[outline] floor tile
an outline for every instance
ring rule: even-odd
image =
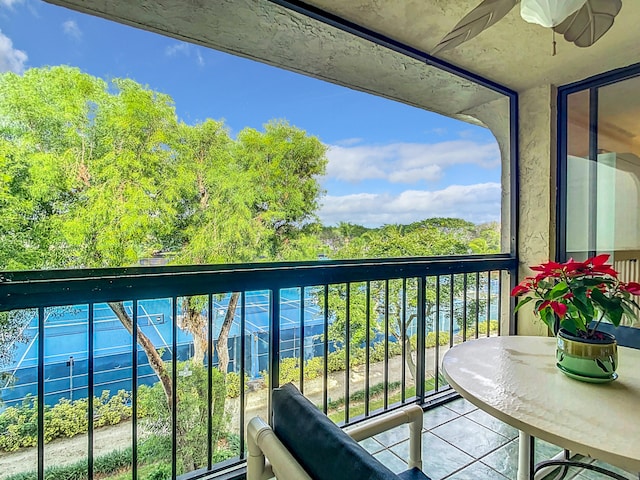
[[[478,409],[467,414],[464,416],[484,426],[485,427],[510,439],[518,438],[518,431],[516,428],[512,427],[483,411]]]
[[[376,453],[384,449],[385,448],[381,443],[377,441],[373,438],[367,438],[367,439],[360,441],[359,444],[366,450],[371,454]]]
[[[570,467],[563,480],[584,480],[584,477],[581,477],[580,474],[582,471],[582,469],[575,467]],[[543,478],[543,480],[556,480],[557,476],[559,472],[559,469],[555,469],[550,473]]]
[[[403,441],[408,439],[410,435],[408,425],[402,425],[382,433],[372,437],[383,445],[388,447],[399,443]]]
[[[593,464],[607,469],[624,476],[631,480],[638,480],[638,474],[634,474],[627,472],[623,470],[600,461],[596,460]],[[580,474],[585,478],[591,480],[605,480],[611,478],[602,474],[589,470],[583,470]]]
[[[389,450],[384,450],[374,455],[375,458],[388,468],[395,473],[399,473],[404,471],[408,469],[408,464]]]
[[[476,458],[479,458],[495,450],[509,442],[509,439],[465,417],[459,417],[459,418],[431,430],[431,432],[459,449]]]
[[[460,414],[464,414],[468,413],[477,409],[473,404],[462,398],[460,398],[449,402],[444,405],[448,408]]]
[[[458,472],[446,478],[446,480],[508,480],[504,476],[491,468],[478,461],[477,461]]]
[[[428,430],[452,420],[457,418],[461,415],[456,412],[443,406],[430,410],[426,411],[423,416],[423,429]]]
[[[473,462],[474,458],[456,448],[429,432],[422,434],[422,452],[423,472],[433,480],[440,480],[454,472]],[[392,451],[399,457],[404,459],[408,458],[409,441],[405,441],[391,448]]]
[[[517,478],[518,457],[518,439],[511,441],[502,447],[481,459],[482,462],[500,473],[508,479],[513,479]]]
[[[535,438],[535,463],[550,459],[563,450],[562,448],[542,440]]]

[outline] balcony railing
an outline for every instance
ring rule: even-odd
[[[409,403],[426,403],[450,390],[440,373],[440,359],[446,349],[471,337],[500,334],[506,273],[513,274],[517,263],[507,255],[177,267],[17,272],[0,275],[0,309],[23,323],[26,343],[16,343],[12,361],[4,370],[9,378],[1,394],[5,403],[0,422],[0,448],[31,434],[31,463],[23,466],[41,480],[49,468],[74,468],[88,478],[105,475],[104,464],[110,461],[132,471],[133,479],[156,475],[193,477],[243,466],[245,453],[244,426],[250,417],[257,414],[269,419],[270,390],[291,380],[330,417],[345,426]],[[54,437],[74,434],[83,447],[77,458],[61,460],[56,446],[68,439],[49,443]],[[65,428],[62,412],[80,419],[76,432]],[[149,344],[161,360],[160,368],[148,354]],[[228,355],[227,376],[217,369]],[[158,381],[158,367],[166,373],[165,385]],[[2,466],[11,456],[0,456],[0,471],[11,472]],[[119,454],[103,453],[119,448]]]

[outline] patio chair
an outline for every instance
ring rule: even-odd
[[[272,396],[273,418],[273,429],[260,418],[255,417],[249,422],[247,432],[248,459],[247,464],[247,480],[262,480],[274,477],[280,480],[386,480],[391,479],[414,480],[430,480],[421,470],[421,440],[423,412],[419,406],[413,405],[374,419],[352,429],[347,434],[303,396],[292,383],[274,390]],[[410,433],[408,470],[396,475],[364,449],[357,442],[405,423],[409,423]]]

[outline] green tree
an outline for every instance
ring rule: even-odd
[[[185,183],[188,192],[187,197],[195,199],[184,233],[184,243],[176,258],[179,263],[230,263],[287,258],[290,254],[289,243],[299,238],[301,230],[306,223],[313,220],[322,191],[316,177],[324,173],[326,167],[325,148],[317,138],[283,122],[267,123],[264,133],[250,128],[241,130],[235,142],[230,142],[222,126],[211,121],[191,129],[183,138],[181,157],[186,160],[185,169],[190,172]],[[227,344],[240,293],[232,292],[216,344],[219,369],[226,374],[229,361]],[[188,299],[187,316],[190,331],[201,339],[197,342],[205,349],[207,325],[206,319],[202,314],[202,305]],[[197,357],[205,355],[201,349]]]
[[[116,79],[108,83],[67,66],[28,70],[24,75],[0,74],[0,206],[3,210],[0,226],[0,268],[13,270],[59,267],[109,267],[135,265],[143,258],[159,253],[168,254],[175,263],[228,263],[285,258],[290,252],[289,244],[301,237],[299,231],[313,219],[322,191],[317,180],[326,167],[325,148],[318,139],[284,122],[267,123],[264,132],[246,128],[233,141],[222,123],[210,120],[191,126],[178,121],[172,99],[128,79]],[[153,343],[132,320],[121,300],[108,303],[116,316],[142,347],[160,381],[167,407],[171,409],[173,392],[170,374]],[[193,367],[201,367],[207,347],[207,322],[202,313],[207,300],[202,297],[182,298],[183,327],[193,335],[196,352]],[[220,371],[226,373],[229,360],[227,342],[239,295],[233,292],[217,342]],[[222,418],[225,396],[214,404],[214,416]],[[9,313],[0,320],[19,325]],[[179,403],[185,399],[177,392]]]
[[[475,225],[464,220],[437,218],[414,223],[408,226],[398,225],[386,225],[377,229],[370,229],[360,236],[351,239],[334,252],[336,258],[374,258],[434,256],[467,254],[469,250],[468,242],[475,236]],[[416,374],[415,353],[407,331],[414,328],[417,315],[417,283],[415,279],[408,279],[405,293],[400,279],[387,282],[370,282],[370,324],[369,338],[373,339],[376,334],[383,332],[384,314],[389,314],[389,335],[399,342],[404,341],[407,366],[414,379]],[[366,290],[360,283],[351,286],[349,308],[349,326],[350,338],[346,339],[346,286],[332,286],[329,293],[329,308],[333,321],[329,330],[329,338],[352,349],[359,348],[366,339]],[[452,285],[448,276],[441,278],[438,298],[433,284],[425,289],[426,308],[424,317],[431,326],[436,320],[436,310],[438,302],[448,304],[452,287],[454,296],[464,295],[462,276],[456,276]],[[456,322],[462,326],[464,313],[456,309],[454,313]],[[469,308],[475,308],[475,299],[469,299]],[[470,286],[476,279],[469,276]],[[405,319],[403,324],[403,310]]]

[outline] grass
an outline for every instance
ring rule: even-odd
[[[349,413],[350,419],[365,414],[365,409],[364,390],[359,390],[350,395],[349,408]],[[384,407],[384,382],[371,387],[371,390],[369,401],[369,411],[374,411]],[[344,422],[344,397],[332,403],[334,405],[339,404],[328,412],[328,416],[333,422],[337,423]],[[402,399],[402,391],[398,382],[394,382],[390,387],[388,395],[388,404],[400,403]],[[431,378],[425,381],[425,391],[430,391],[435,389],[435,378]],[[416,386],[410,386],[405,389],[405,398],[409,398],[416,395]]]

